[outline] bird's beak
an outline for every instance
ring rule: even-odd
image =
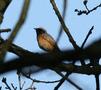
[[[37,28],[33,28],[36,30],[37,30]]]

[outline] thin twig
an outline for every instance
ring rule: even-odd
[[[68,6],[68,0],[63,0],[63,10],[62,14],[63,20],[65,20],[67,8]],[[62,31],[62,26],[60,25],[59,29],[59,33],[57,38],[56,41],[58,43],[62,34],[63,30]]]
[[[97,10],[98,7],[101,7],[101,3],[93,8],[94,9],[88,9],[87,4],[88,3],[84,4],[84,5],[86,9],[87,10],[81,10],[75,9],[75,12],[77,12],[77,15],[82,15],[83,14],[87,15],[95,10]],[[87,1],[87,2],[88,2],[89,1]],[[85,0],[85,1],[86,1],[86,0]]]
[[[81,87],[80,87],[67,77],[72,73],[67,73],[66,75],[62,74],[58,69],[52,69],[56,71],[55,72],[61,76],[62,78],[60,81],[59,84],[60,84],[60,85],[58,85],[53,89],[55,90],[59,90],[57,89],[61,86],[62,83],[60,83],[61,82],[63,82],[61,80],[63,79],[68,81],[68,82],[74,86],[79,90],[82,90]]]
[[[67,77],[67,79],[70,73],[66,73],[66,75],[62,78],[58,84],[54,89],[54,90],[58,90],[59,88],[63,83],[66,79],[64,78]],[[79,90],[83,90],[81,88],[69,79],[68,78],[68,82],[72,84],[74,86]]]
[[[10,32],[12,30],[10,29],[0,29],[0,33]]]
[[[69,39],[69,40],[72,44],[75,49],[78,49],[78,47],[72,36],[69,31],[69,30],[66,25],[57,7],[54,0],[50,0],[51,3],[56,14],[62,26],[62,27]]]
[[[95,81],[96,85],[96,90],[100,90],[100,82],[99,77],[100,73],[95,73],[94,77],[95,75],[95,80],[96,82]],[[97,67],[99,64],[99,62],[100,58],[95,58],[97,59],[91,59],[91,64],[93,67]]]
[[[96,83],[96,90],[100,90],[100,85],[99,74],[97,74],[95,75]]]
[[[85,39],[84,40],[84,41],[81,46],[81,49],[83,49],[85,44],[86,44],[87,41],[90,35],[92,34],[92,30],[94,29],[94,26],[92,26],[87,35]],[[86,62],[82,59],[80,60],[84,62],[82,62],[83,66],[85,63]]]
[[[21,76],[22,75],[18,74],[18,78],[19,86],[19,90],[22,90],[21,83]]]
[[[12,90],[11,89],[10,87],[7,83],[7,82],[6,78],[3,77],[2,82],[6,85],[6,89]]]
[[[33,81],[32,84],[29,86],[32,88],[34,83]]]
[[[26,82],[24,81],[22,85],[22,89],[23,89]]]
[[[2,90],[2,86],[0,86],[0,90]]]
[[[66,79],[65,78],[61,78],[61,80],[60,81],[54,89],[54,90],[58,90],[61,85],[63,84]],[[67,75],[69,75],[67,72],[65,76],[68,77]]]
[[[29,79],[33,81],[33,82],[40,83],[46,83],[47,84],[52,83],[56,83],[60,81],[61,80],[50,81],[46,81],[38,80],[34,79],[29,76],[28,76],[23,73],[23,77],[24,76]]]
[[[11,85],[14,90],[17,90],[17,87],[14,86],[12,82]]]
[[[92,33],[92,31],[94,28],[94,26],[92,26],[87,35],[84,41],[81,46],[81,48],[83,48],[85,44],[87,41],[87,40]]]
[[[32,80],[32,84],[29,86],[30,87],[24,90],[35,90],[35,87],[33,87],[34,83]]]

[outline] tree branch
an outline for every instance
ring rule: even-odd
[[[6,54],[6,52],[10,45],[13,41],[15,38],[21,27],[24,23],[26,19],[27,14],[30,2],[30,0],[25,0],[22,10],[20,17],[17,23],[14,28],[14,29],[9,37],[7,41],[3,46],[1,51],[2,55],[1,53],[0,56],[1,61],[4,61],[4,58]]]
[[[78,49],[78,47],[72,36],[69,31],[69,30],[66,25],[57,7],[54,0],[50,0],[51,3],[56,14],[62,26],[62,27],[69,39],[69,40],[72,44],[75,49]]]
[[[68,6],[68,0],[63,0],[63,10],[62,14],[63,20],[65,20],[67,8]],[[56,41],[58,43],[62,34],[63,31],[62,28],[63,30],[62,25],[60,25],[59,29],[59,33],[57,38]]]

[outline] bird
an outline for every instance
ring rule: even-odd
[[[51,52],[49,53],[53,52],[52,53],[58,52],[62,52],[61,51],[57,45],[56,42],[53,37],[49,34],[47,32],[44,28],[38,27],[40,28],[34,28],[36,31],[37,37],[37,41],[40,48],[47,52]]]
[[[40,48],[49,53],[50,53],[57,58],[59,58],[61,57],[61,54],[62,52],[57,45],[56,42],[53,37],[49,34],[48,34],[44,28],[38,27],[40,28],[34,28],[36,31],[37,37],[37,41]],[[52,63],[56,66],[59,62],[60,64],[61,60],[62,59],[57,60],[59,59],[56,59],[55,62]],[[51,68],[55,70],[53,71],[57,71],[55,72],[57,73],[61,76],[62,73],[57,70],[58,69]],[[62,77],[64,78],[63,75]]]

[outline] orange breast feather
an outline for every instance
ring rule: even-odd
[[[55,41],[50,35],[44,34],[40,34],[42,35],[39,35],[37,39],[38,39],[38,43],[40,47],[41,48],[47,51],[53,51],[55,47]]]

